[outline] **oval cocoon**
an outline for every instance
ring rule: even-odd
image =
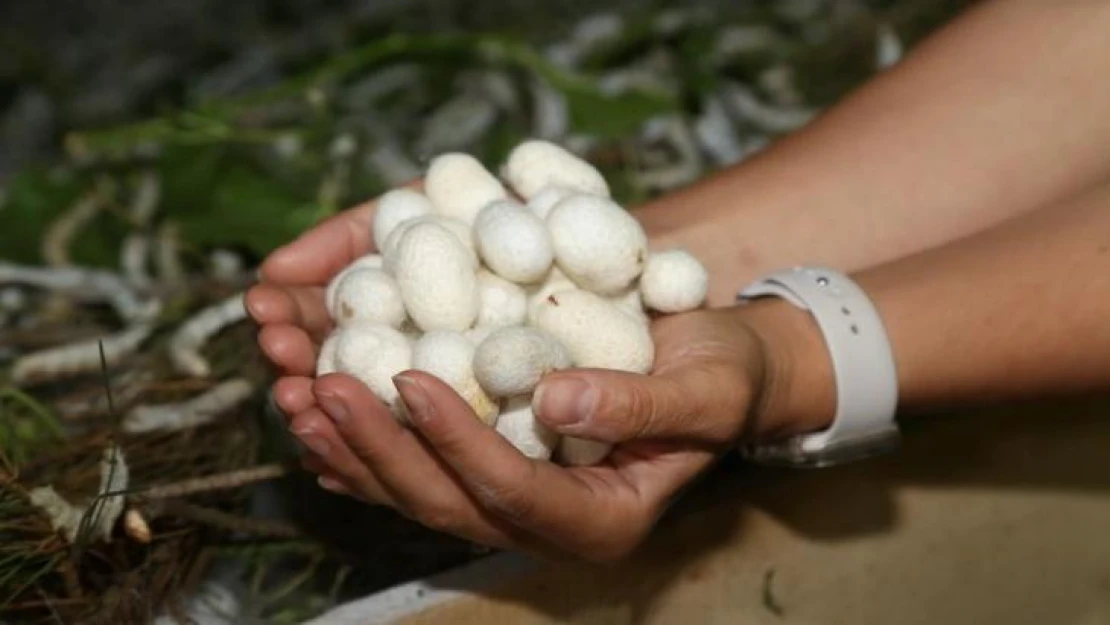
[[[624,312],[630,315],[639,322],[645,324],[649,324],[651,320],[644,310],[640,291],[638,287],[631,287],[625,291],[616,295],[608,296],[605,299]]]
[[[545,220],[553,207],[559,202],[573,193],[573,192],[558,186],[546,186],[535,195],[528,200],[526,207],[539,217]]]
[[[551,239],[544,223],[535,214],[511,200],[502,200],[491,203],[481,210],[474,224],[474,237],[480,257],[493,272],[508,280],[519,283],[533,283],[543,278],[552,265],[554,256]]]
[[[449,153],[436,157],[431,161],[424,180],[424,190],[436,213],[462,221],[468,226],[472,225],[480,210],[493,201],[507,198],[507,193],[499,180],[484,167],[480,161],[470,155],[459,153]]]
[[[426,196],[419,192],[411,189],[396,189],[383,194],[379,199],[375,210],[373,222],[373,236],[376,247],[380,251],[384,249],[384,244],[390,233],[400,224],[405,221],[432,213],[432,203]]]
[[[495,428],[498,433],[526,457],[538,460],[546,460],[550,458],[559,440],[559,435],[545,426],[535,418],[531,405],[531,399],[528,395],[506,398],[500,415],[497,420]]]
[[[434,331],[425,334],[417,340],[413,348],[412,367],[433,375],[452,387],[470,406],[480,421],[491,426],[499,413],[499,404],[490,398],[477,382],[472,368],[475,350],[474,344],[461,333],[448,331]]]
[[[584,195],[573,195],[559,202],[548,215],[547,224],[550,231],[558,267],[572,280],[582,288],[596,293],[609,295],[616,294],[630,286],[640,275],[648,255],[647,237],[639,222],[620,206],[607,199]]]
[[[472,326],[477,317],[479,301],[476,276],[466,249],[454,234],[439,224],[427,222],[414,225],[406,232],[398,244],[394,264],[394,275],[407,311],[414,322],[422,331],[445,330],[464,331]]]
[[[572,281],[557,267],[552,267],[544,281],[538,285],[531,286],[526,289],[528,312],[528,323],[534,325],[540,305],[552,294],[568,290],[577,290],[578,286]]]
[[[539,329],[522,326],[501,328],[495,331],[479,344],[475,352],[473,362],[475,376],[483,388],[492,395],[499,397],[509,397],[531,393],[542,377],[551,371],[567,368],[572,364],[571,353],[552,335]]]
[[[559,441],[558,454],[561,463],[568,466],[591,466],[599,463],[606,458],[612,448],[611,444],[605,442],[569,437],[564,437]]]
[[[487,326],[479,324],[469,330],[465,331],[464,335],[472,344],[476,346],[486,339],[491,334],[495,331],[504,326]]]
[[[639,287],[644,305],[651,309],[666,313],[679,313],[696,309],[705,301],[708,287],[708,272],[701,262],[688,252],[681,249],[674,249],[653,254],[649,256],[639,283]]]
[[[502,169],[502,175],[517,193],[526,199],[531,199],[548,186],[558,186],[569,190],[608,198],[611,192],[602,174],[592,165],[561,146],[547,141],[529,140],[521,143],[511,152]]]
[[[359,269],[368,268],[376,269],[384,267],[384,260],[382,256],[378,254],[369,254],[358,258],[335,275],[329,283],[325,292],[325,305],[330,315],[335,308],[335,293],[343,279],[350,273]]]
[[[521,286],[500,277],[483,268],[478,271],[477,278],[479,293],[479,312],[475,327],[499,327],[524,324],[526,318],[527,308],[527,298],[524,290]]]
[[[555,293],[539,304],[536,322],[537,327],[551,334],[568,349],[575,366],[611,369],[645,374],[651,370],[654,357],[654,346],[649,328],[598,295],[580,290]]]
[[[380,269],[362,268],[346,274],[336,288],[332,307],[329,312],[334,320],[340,325],[356,321],[378,322],[398,329],[407,317],[399,289],[393,278]]]
[[[336,354],[338,345],[338,331],[333,331],[321,344],[317,358],[316,376],[320,377],[337,372]]]
[[[399,394],[392,380],[393,376],[411,368],[411,348],[409,340],[398,330],[381,324],[363,322],[346,325],[338,332],[335,359],[337,371],[354,377],[362,382],[398,416],[402,412],[399,403]]]
[[[468,251],[472,267],[478,268],[479,262],[470,227],[458,220],[438,215],[426,215],[407,220],[397,225],[386,240],[381,253],[383,260],[383,267],[388,272],[393,272],[395,263],[397,248],[400,241],[409,228],[419,223],[435,223],[445,227],[455,235]]]

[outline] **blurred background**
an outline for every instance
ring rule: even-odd
[[[297,451],[265,397],[269,377],[238,299],[263,255],[327,216],[417,176],[431,155],[466,150],[493,168],[518,141],[533,136],[560,142],[600,167],[621,202],[631,206],[744,160],[800,127],[872,76],[891,66],[971,0],[238,0],[88,0],[67,3],[6,0],[0,10],[0,622],[137,623],[185,613],[212,623],[296,623],[348,599],[481,557],[486,551],[418,528],[395,515],[326,495],[296,466]],[[143,409],[159,408],[181,416],[199,396],[220,419],[179,420],[175,427],[137,428]],[[198,372],[172,353],[190,331],[207,368]],[[57,531],[59,509],[84,521],[70,533]]]

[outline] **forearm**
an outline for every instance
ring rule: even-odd
[[[959,403],[1016,399],[1110,389],[1110,185],[1106,185],[1070,203],[1032,213],[979,235],[858,273],[854,277],[874,301],[892,343],[898,374],[901,409],[914,411]],[[768,422],[801,425],[794,429],[812,429],[831,418],[835,397],[833,377],[821,336],[808,316],[779,301],[771,301],[752,312],[755,324],[771,337],[784,373],[768,402]]]
[[[950,241],[1072,194],[1098,181],[1110,167],[1110,117],[1104,113],[1110,109],[1110,4],[1097,2],[1044,2],[1037,0],[1011,0],[986,3],[938,32],[897,67],[868,84],[807,127],[752,160],[646,206],[637,212],[659,245],[684,245],[697,253],[712,269],[711,303],[728,304],[737,285],[769,269],[797,263],[818,262],[853,271]]]

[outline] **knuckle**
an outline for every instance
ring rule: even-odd
[[[623,416],[628,426],[628,433],[631,438],[640,438],[650,435],[659,429],[661,416],[660,405],[654,393],[648,389],[637,385],[627,396],[627,407]]]

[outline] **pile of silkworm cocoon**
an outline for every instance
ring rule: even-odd
[[[655,352],[650,327],[651,316],[689,311],[703,306],[708,286],[707,269],[683,249],[652,251],[640,222],[611,198],[608,183],[592,165],[555,143],[528,139],[513,148],[497,176],[469,154],[445,153],[429,162],[421,191],[400,187],[380,196],[371,231],[378,251],[357,259],[331,279],[324,297],[335,328],[320,346],[317,376],[338,372],[353,376],[368,386],[400,422],[407,424],[407,413],[391,377],[406,370],[423,370],[451,386],[482,420],[527,457],[575,466],[598,464],[611,450],[604,442],[558,436],[535,419],[531,398],[542,377],[552,371],[575,367],[649,373]]]

